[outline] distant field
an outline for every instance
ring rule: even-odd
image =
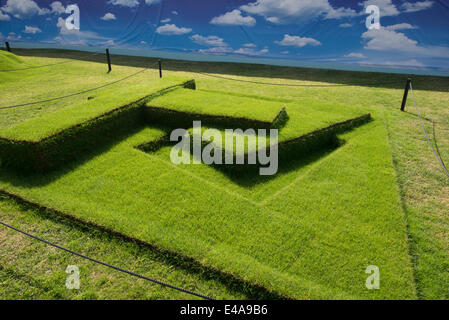
[[[449,280],[449,186],[420,131],[409,100],[408,113],[399,112],[405,76],[306,69],[243,65],[164,61],[164,78],[160,80],[156,70],[152,69],[97,92],[32,106],[0,110],[0,137],[11,139],[38,139],[135,100],[140,96],[195,78],[197,90],[177,89],[150,99],[145,105],[202,115],[213,115],[250,120],[272,121],[283,107],[289,118],[280,128],[280,141],[292,139],[346,120],[370,113],[372,121],[339,131],[337,144],[323,143],[308,152],[295,153],[281,159],[278,175],[264,178],[251,172],[234,174],[206,165],[175,165],[170,162],[170,145],[144,152],[138,146],[161,141],[173,129],[169,121],[161,125],[151,121],[124,122],[123,130],[112,131],[95,141],[100,147],[84,152],[62,150],[68,163],[48,173],[25,173],[4,166],[0,172],[0,189],[34,203],[141,241],[157,248],[155,253],[147,248],[129,244],[107,232],[99,234],[95,227],[78,227],[67,236],[67,227],[75,223],[66,218],[47,219],[48,214],[29,207],[21,207],[9,198],[1,199],[0,219],[78,250],[134,269],[151,271],[160,278],[218,298],[385,299],[448,298]],[[0,297],[49,298],[188,298],[154,285],[148,294],[145,284],[77,260],[85,268],[86,286],[69,295],[64,288],[65,265],[71,258],[42,245],[33,245],[32,253],[16,255],[29,243],[10,231],[0,229],[1,250],[0,267]],[[108,74],[100,56],[85,58],[82,52],[22,50],[17,58],[0,52],[0,70],[66,61],[55,57],[62,56],[79,60],[46,68],[0,73],[0,107],[69,94],[123,78],[155,62],[150,59],[113,56],[113,72]],[[448,78],[416,77],[415,96],[426,119],[426,124],[443,159],[449,159],[448,110]],[[196,72],[209,72],[244,80],[292,84],[362,84],[358,86],[310,87],[268,86],[210,77]],[[365,268],[377,264],[381,272],[381,290],[367,290]],[[96,238],[103,239],[100,252],[95,251]],[[24,265],[36,265],[29,274]],[[53,270],[56,276],[48,276],[46,270]],[[70,135],[56,143],[70,141]],[[123,289],[132,286],[131,295]],[[19,247],[10,237],[17,237]]]

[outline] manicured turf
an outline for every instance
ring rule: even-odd
[[[182,84],[189,79],[170,76],[157,81],[138,83],[134,83],[131,85],[120,86],[120,83],[112,87],[95,92],[89,94],[89,99],[85,98],[84,101],[62,108],[50,113],[46,113],[41,116],[22,122],[16,125],[0,129],[0,137],[14,140],[37,141],[55,134],[73,126],[99,116],[110,111],[137,101],[166,88]]]
[[[0,296],[1,300],[10,299],[132,299],[200,299],[194,296],[157,285],[105,267],[61,251],[2,227],[0,231],[0,281],[1,285]],[[152,278],[174,283],[184,288],[198,291],[218,299],[265,299],[276,298],[263,292],[236,282],[189,262],[160,251],[132,243],[66,218],[58,216],[51,212],[26,206],[0,195],[0,214],[2,221],[13,225],[20,226],[22,230],[36,234],[55,243],[67,246],[74,250],[100,260]],[[80,290],[67,290],[65,286],[67,275],[65,271],[68,265],[77,265],[80,271]]]
[[[6,70],[24,68],[29,67],[22,58],[18,56],[8,52],[1,50],[0,53],[0,70]]]
[[[166,94],[155,98],[146,103],[148,106],[161,107],[183,112],[212,115],[217,116],[223,116],[252,119],[271,122],[281,110],[283,106],[282,101],[273,101],[261,99],[242,97],[220,93],[197,90],[178,89]]]
[[[291,139],[321,128],[367,113],[367,109],[362,109],[347,105],[332,103],[323,100],[319,100],[311,98],[291,99],[285,99],[269,97],[263,95],[259,96],[250,96],[242,94],[204,90],[200,89],[195,91],[184,89],[178,89],[168,94],[160,96],[148,102],[147,105],[158,107],[171,108],[178,111],[235,117],[240,117],[259,120],[272,121],[282,108],[285,107],[289,120],[279,133],[280,141]]]
[[[169,158],[170,147],[147,153],[135,148],[141,144],[158,140],[171,131],[167,128],[151,126],[135,128],[126,135],[118,136],[109,148],[85,155],[78,161],[47,175],[25,175],[4,169],[0,173],[0,188],[22,196],[30,201],[51,207],[81,219],[95,223],[176,253],[193,258],[201,264],[270,290],[284,296],[309,299],[324,298],[411,298],[431,296],[444,297],[444,282],[435,279],[448,279],[433,270],[444,270],[443,259],[420,258],[408,243],[407,232],[413,236],[424,222],[414,220],[412,225],[407,225],[400,196],[404,192],[398,186],[389,143],[394,138],[385,123],[392,115],[400,117],[392,108],[400,104],[401,90],[378,88],[355,88],[307,89],[266,87],[215,80],[189,73],[177,72],[178,76],[197,78],[198,88],[216,94],[221,90],[227,91],[229,97],[258,99],[285,104],[290,119],[280,133],[284,140],[370,111],[374,121],[339,136],[343,143],[280,162],[280,173],[273,177],[262,177],[248,173],[237,177],[205,165],[173,165]],[[365,268],[376,264],[381,270],[381,290],[365,289]],[[423,233],[413,241],[431,248],[432,256],[444,256],[444,242],[429,242],[430,233]],[[447,99],[446,92],[426,96],[435,103],[438,96]],[[258,118],[258,111],[255,105],[249,107],[247,114]],[[80,62],[85,69],[96,68],[96,63]],[[415,281],[416,261],[421,268]]]
[[[233,121],[227,121],[222,127],[235,129],[242,128],[239,119],[245,119],[271,122],[279,115],[283,108],[287,117],[279,127],[278,140],[282,142],[300,137],[308,133],[351,119],[364,115],[367,111],[363,109],[334,104],[323,101],[311,99],[303,99],[299,101],[292,99],[280,99],[264,96],[252,96],[241,94],[197,89],[199,90],[177,89],[148,101],[146,106],[173,110],[183,113],[180,117],[190,113],[229,118],[237,118]],[[255,134],[245,134],[245,148],[236,153],[249,152],[257,146],[257,127]],[[203,120],[202,127],[202,134],[209,128],[204,124],[204,120],[201,116],[197,116],[196,120]],[[265,138],[260,143],[264,146],[270,144],[270,140]],[[229,149],[222,139],[220,147],[225,150]],[[225,137],[225,130],[220,130],[221,137]],[[234,140],[242,135],[233,133]],[[291,111],[292,117],[288,116]],[[234,142],[234,153],[236,147]]]

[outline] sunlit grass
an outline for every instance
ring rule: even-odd
[[[191,257],[203,264],[285,296],[308,299],[325,298],[417,298],[417,292],[422,297],[443,297],[447,292],[448,271],[445,267],[448,249],[445,209],[447,205],[447,182],[439,177],[438,166],[422,168],[420,164],[434,161],[424,145],[415,151],[416,142],[400,135],[413,133],[416,118],[397,112],[402,97],[400,89],[360,87],[314,88],[269,87],[218,80],[193,73],[180,71],[166,71],[167,74],[196,79],[199,90],[228,91],[227,99],[246,95],[248,99],[262,99],[275,105],[286,105],[289,120],[280,133],[283,139],[340,121],[357,114],[371,112],[374,121],[340,136],[342,145],[280,163],[280,173],[274,177],[262,178],[252,175],[233,176],[205,165],[173,165],[168,157],[170,149],[166,147],[152,153],[146,153],[134,148],[143,143],[158,140],[171,131],[167,128],[141,127],[102,153],[86,155],[84,159],[49,175],[25,176],[4,169],[0,176],[0,188],[20,195],[31,201],[57,209],[84,220],[93,222],[165,249]],[[381,272],[381,290],[368,291],[365,287],[367,265],[378,265]],[[449,98],[446,92],[419,91],[419,95],[434,108]],[[408,199],[424,198],[435,188],[441,186],[439,193],[443,201],[426,202],[425,208]],[[36,92],[31,96],[9,89],[9,104],[31,97],[46,96],[35,83]],[[264,117],[272,111],[257,110],[258,105],[250,105],[246,114],[250,117]],[[412,172],[424,172],[430,187],[422,193],[421,180],[414,178]],[[97,63],[77,62],[86,71],[97,73]],[[85,86],[80,83],[68,88],[63,82],[53,89],[56,93]],[[4,112],[16,124],[23,110]],[[444,138],[438,143],[443,156],[447,155],[448,145]],[[442,124],[448,115],[443,109],[438,109],[438,119]],[[15,79],[15,85],[33,83],[31,78]],[[214,108],[216,102],[202,105],[199,101],[199,108]],[[359,73],[347,73],[345,77],[358,79]],[[397,171],[393,165],[390,143],[393,147]],[[180,95],[176,100],[179,105],[187,101]],[[433,217],[431,225],[421,214]],[[407,204],[404,214],[400,195]],[[255,74],[261,79],[270,74],[261,75],[256,69]],[[426,104],[425,114],[431,116],[430,111]],[[413,244],[409,249],[408,232]],[[118,71],[135,68],[117,67]],[[216,287],[221,297],[225,291]],[[384,80],[386,76],[380,74],[378,81]],[[280,79],[289,83],[297,80]],[[432,232],[439,229],[437,238]],[[408,148],[405,158],[403,148]],[[111,293],[104,296],[116,297]]]

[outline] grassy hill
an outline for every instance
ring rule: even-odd
[[[448,285],[447,257],[448,239],[446,203],[432,197],[438,191],[441,199],[447,199],[448,184],[436,165],[422,166],[422,162],[435,163],[416,125],[417,119],[411,114],[398,111],[402,96],[403,78],[371,74],[345,73],[342,79],[376,82],[377,86],[313,87],[271,86],[232,81],[195,73],[205,67],[200,63],[184,63],[165,61],[164,79],[159,79],[156,70],[151,70],[95,94],[94,99],[87,100],[89,94],[29,107],[0,110],[1,134],[10,138],[41,138],[55,130],[82,122],[86,117],[133,101],[157,87],[161,89],[183,79],[195,79],[197,90],[176,89],[148,101],[145,105],[195,113],[199,118],[212,115],[270,121],[284,106],[289,119],[280,129],[280,139],[288,140],[358,115],[371,114],[372,121],[348,131],[335,133],[337,138],[307,152],[301,149],[280,160],[278,175],[263,178],[250,172],[235,175],[207,165],[175,165],[170,162],[170,145],[162,144],[160,148],[144,151],[139,146],[162,141],[177,126],[146,120],[104,136],[88,151],[79,151],[76,156],[45,173],[29,173],[3,166],[0,172],[0,189],[9,194],[0,217],[96,256],[96,243],[89,234],[105,239],[99,256],[140,269],[150,266],[149,271],[214,297],[325,299],[391,299],[446,298]],[[185,297],[154,286],[149,296],[144,285],[78,260],[86,269],[86,287],[69,294],[59,287],[64,277],[63,262],[71,259],[33,244],[33,253],[12,260],[18,249],[9,238],[11,232],[1,229],[0,239],[3,243],[0,276],[5,284],[21,278],[24,297],[120,298],[130,296],[121,289],[136,285],[133,298]],[[2,106],[67,94],[119,79],[138,70],[143,58],[128,58],[130,66],[118,65],[107,75],[105,65],[96,57],[88,61],[77,60],[81,53],[73,53],[74,61],[44,70],[17,71],[1,89]],[[435,79],[420,77],[414,87],[425,114],[442,124],[448,112],[440,106],[449,100],[449,95]],[[329,84],[321,71],[321,79],[308,79],[305,70],[292,68],[285,79],[266,78],[267,66],[253,68],[254,76],[230,74],[232,78],[291,84]],[[377,264],[381,273],[381,290],[367,290],[365,268]],[[56,61],[57,51],[27,52],[21,58],[30,63]],[[438,135],[438,146],[443,158],[449,158],[448,136]],[[12,286],[0,294],[16,298],[19,288]],[[37,275],[27,275],[23,265],[36,264]],[[71,237],[63,232],[73,223],[80,226]],[[434,81],[434,89],[418,90],[425,80]],[[33,208],[22,208],[11,197],[34,204]],[[43,264],[56,271],[57,276],[45,276]],[[45,207],[55,218],[51,220],[36,206]],[[135,239],[142,245],[127,245],[123,238]],[[35,288],[35,282],[43,282],[46,294]],[[145,249],[147,245],[157,249],[164,258]],[[217,73],[223,73],[223,64],[217,64]],[[382,85],[386,78],[397,83]],[[129,261],[131,256],[138,258],[134,265]],[[85,249],[82,244],[86,237],[89,244]],[[280,72],[274,67],[270,67],[274,75]],[[228,65],[231,74],[236,66]],[[71,53],[63,52],[68,60]]]

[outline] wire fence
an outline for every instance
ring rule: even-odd
[[[0,110],[7,109],[9,109],[21,107],[32,105],[59,100],[83,94],[107,87],[117,83],[121,82],[137,75],[149,69],[152,65],[143,69],[132,74],[122,78],[103,85],[89,89],[66,95],[58,97],[47,99],[31,102],[20,104],[0,107]]]
[[[336,88],[340,87],[361,86],[359,85],[368,86],[381,86],[386,85],[399,84],[398,81],[385,82],[381,83],[359,84],[301,84],[275,83],[243,79],[239,79],[213,74],[197,71],[191,71],[189,72],[211,77],[231,81],[262,85],[277,86],[292,87],[315,88],[328,88],[332,87]],[[59,100],[83,94],[104,88],[126,80],[139,74],[149,69],[152,65],[146,67],[143,69],[125,77],[93,88],[62,96],[53,98],[36,101],[14,105],[0,107],[0,110],[16,108],[43,103]],[[411,83],[410,81],[410,88],[415,108],[423,131],[432,150],[446,174],[449,178],[449,173],[444,163],[441,158],[437,153],[427,134],[417,107]],[[26,70],[47,67],[74,62],[75,60],[71,60],[49,64],[18,69],[0,70],[0,72],[6,72]],[[94,56],[104,52],[95,52],[87,57]],[[159,64],[159,68],[161,68],[160,62],[158,62],[153,65]],[[109,53],[107,50],[107,54],[109,58]],[[187,62],[183,64],[189,64]],[[110,64],[109,59],[108,62]]]
[[[211,297],[182,288],[154,279],[142,275],[101,261],[66,248],[26,232],[0,221],[1,225],[15,231],[51,246],[93,262],[144,280],[194,296],[210,300],[214,300]],[[308,87],[315,88],[361,86],[359,85],[372,86],[376,86],[399,84],[399,81],[394,81],[381,83],[363,84],[297,84],[275,83],[257,81],[242,79],[238,79],[224,76],[196,71],[189,71],[191,72],[210,77],[231,81],[263,85],[293,87]],[[154,65],[159,64],[157,62],[123,78],[89,89],[63,96],[42,100],[26,103],[8,106],[0,107],[0,110],[15,108],[53,101],[75,96],[90,92],[119,83],[144,72]],[[436,151],[425,128],[415,100],[413,89],[410,82],[410,88],[416,112],[419,118],[421,127],[434,154],[447,176],[449,177],[449,173],[443,161]],[[30,67],[19,69],[0,70],[0,72],[8,72],[25,70],[48,67],[54,66],[62,64],[70,63],[77,60],[66,61],[50,64]],[[97,55],[103,52],[96,52],[89,56]]]
[[[200,72],[192,72],[199,74],[220,79],[241,82],[254,84],[267,85],[275,86],[298,87],[344,87],[355,86],[359,86],[362,84],[291,84],[275,83],[255,81],[252,80],[238,79],[212,74]],[[396,84],[400,84],[400,81],[391,81],[391,82],[364,84],[362,85],[366,86],[374,86],[379,85],[377,86]]]
[[[58,62],[50,64],[34,66],[27,67],[23,68],[11,69],[0,70],[0,72],[11,72],[27,70],[48,67],[65,64],[76,62],[78,60],[71,59],[73,60]],[[98,55],[101,54],[103,54],[103,52],[94,52],[93,54],[87,55],[84,57],[81,58],[85,58]]]
[[[0,225],[20,233],[26,236],[56,248],[90,261],[107,267],[126,274],[151,282],[165,287],[185,293],[194,296],[209,300],[214,300],[214,299],[206,295],[199,293],[173,285],[168,283],[144,276],[140,274],[109,264],[80,253],[74,251],[66,248],[54,243],[31,234],[10,225],[4,222],[0,221]]]
[[[419,119],[420,125],[428,143],[430,146],[434,154],[442,168],[446,175],[449,177],[449,173],[443,161],[436,151],[431,141],[423,123],[420,113],[418,109],[414,95],[412,84],[410,82],[410,89],[414,105],[417,115]]]

